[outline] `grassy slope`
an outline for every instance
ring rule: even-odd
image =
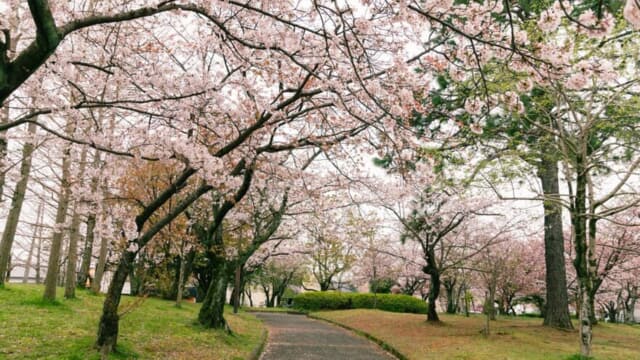
[[[10,284],[4,289],[0,289],[0,359],[99,359],[98,355],[92,348],[103,298],[78,290],[78,298],[73,300],[61,300],[54,304],[42,303],[43,286]],[[119,343],[120,353],[111,358],[169,359],[245,359],[260,342],[264,327],[261,322],[251,315],[243,313],[225,315],[234,333],[230,336],[221,331],[209,330],[200,327],[194,322],[200,305],[184,304],[182,308],[176,308],[173,302],[147,298],[142,304],[124,316],[121,321]],[[132,304],[135,298],[124,297],[120,309],[125,309]],[[59,288],[58,292],[62,297],[63,290]]]
[[[541,319],[531,318],[502,318],[491,323],[492,335],[486,339],[480,332],[484,325],[484,317],[480,316],[465,317],[452,315],[441,315],[443,325],[434,325],[426,323],[424,315],[402,314],[371,310],[346,310],[313,313],[313,315],[331,320],[368,333],[392,346],[412,360],[425,359],[471,359],[475,360],[492,359],[565,359],[578,352],[578,333],[545,328],[541,326]],[[596,359],[640,359],[640,326],[601,324],[594,329],[594,340],[593,353]]]

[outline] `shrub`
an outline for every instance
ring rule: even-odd
[[[395,284],[395,279],[383,278],[382,279],[370,280],[369,285],[369,291],[372,293],[391,293],[391,289]]]
[[[293,302],[293,307],[309,311],[326,310],[358,309],[362,308],[367,309],[377,309],[394,312],[419,313],[426,313],[427,307],[425,302],[417,298],[408,295],[394,294],[379,294],[375,295],[370,293],[346,293],[331,291],[325,292],[307,292],[296,295]]]
[[[344,293],[332,291],[327,291],[325,292],[308,292],[299,294],[294,297],[293,307],[313,311],[318,310],[330,310],[351,309],[351,298]]]

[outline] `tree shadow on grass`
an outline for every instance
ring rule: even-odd
[[[54,308],[62,310],[71,310],[69,306],[58,300],[46,300],[39,296],[37,297],[33,297],[25,299],[20,301],[20,305],[34,306],[40,308]]]

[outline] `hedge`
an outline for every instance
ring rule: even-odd
[[[330,291],[324,292],[307,292],[296,295],[293,301],[293,307],[307,311],[328,310],[359,309],[361,308],[368,309],[375,308],[381,310],[394,312],[417,313],[425,314],[428,309],[425,302],[417,298],[407,295],[393,294],[376,294],[374,299],[374,294],[370,293],[350,293]]]

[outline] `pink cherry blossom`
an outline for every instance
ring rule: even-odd
[[[626,21],[636,30],[640,29],[640,5],[637,0],[627,0],[623,11],[623,15]]]

